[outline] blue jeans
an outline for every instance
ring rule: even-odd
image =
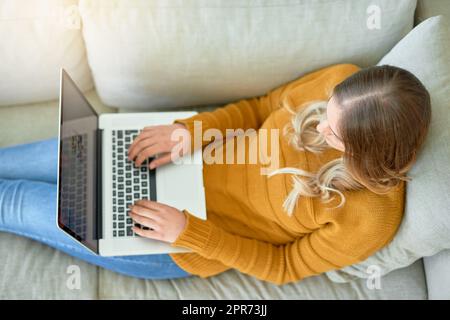
[[[40,242],[87,262],[125,275],[146,279],[169,279],[187,277],[191,275],[177,266],[168,254],[160,254],[129,256],[105,257],[99,256],[91,252],[56,226],[57,166],[58,142],[56,138],[4,148],[0,148],[0,230],[29,238]]]

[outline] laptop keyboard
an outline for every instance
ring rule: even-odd
[[[113,237],[133,237],[138,235],[132,231],[133,222],[129,214],[128,206],[133,204],[138,200],[145,199],[156,200],[155,170],[149,170],[148,165],[153,158],[147,159],[140,167],[136,167],[133,161],[128,161],[128,148],[139,134],[139,130],[112,130],[112,170],[113,184],[112,189],[113,195],[112,200],[113,228]],[[150,228],[143,227],[144,231]],[[138,223],[134,225],[141,227]]]
[[[61,202],[60,206],[62,223],[66,226],[74,233],[77,239],[82,240],[86,240],[87,222],[87,191],[86,187],[87,183],[87,134],[82,134],[62,139],[62,154],[66,156],[62,160],[62,165],[64,169],[61,173]]]

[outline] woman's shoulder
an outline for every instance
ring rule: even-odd
[[[348,251],[361,260],[366,258],[392,241],[396,234],[402,222],[404,211],[405,182],[401,182],[398,187],[392,189],[386,194],[376,194],[366,189],[348,192],[344,192],[346,199],[345,205],[341,209],[326,210],[324,205],[320,204],[320,199],[314,199],[314,211],[316,215],[316,220],[324,227],[328,229],[327,233],[332,237],[338,237],[346,243]],[[334,202],[334,201],[325,207],[336,205],[340,201]]]
[[[346,201],[342,207],[336,208],[341,199],[337,194],[334,200],[327,204],[322,203],[320,198],[314,198],[314,207],[317,219],[323,223],[332,223],[347,228],[352,228],[356,226],[364,233],[380,233],[385,230],[388,233],[398,228],[402,220],[405,206],[405,194],[406,182],[401,181],[398,186],[391,188],[388,193],[380,194],[375,193],[365,188],[360,190],[342,191]]]

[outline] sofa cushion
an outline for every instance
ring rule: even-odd
[[[418,300],[427,299],[426,283],[423,268],[422,259],[407,268],[397,270],[379,279],[378,286],[374,286],[375,282],[360,279],[351,283],[335,283],[331,281],[324,275],[310,277],[296,283],[287,284],[280,286],[259,280],[253,277],[234,270],[230,270],[210,278],[204,279],[195,276],[172,280],[142,280],[125,276],[103,269],[99,269],[99,299],[161,299],[184,300],[188,299],[201,300],[244,300],[253,299],[258,300],[273,299],[277,300],[300,299],[341,299],[411,299]]]
[[[428,298],[431,300],[450,300],[450,250],[445,250],[433,256],[424,258],[424,263],[425,271],[428,293]]]
[[[6,146],[30,142],[54,137],[58,135],[58,101],[53,101],[49,102],[46,102],[27,105],[0,107],[0,148]]]
[[[228,0],[168,1],[160,0],[80,0],[80,11],[89,62],[98,92],[105,104],[123,108],[177,107],[231,102],[239,99],[261,95],[276,87],[322,67],[350,61],[361,66],[373,65],[405,35],[412,29],[416,0],[378,0],[375,7],[372,0],[331,1],[327,0],[282,0],[276,1],[258,0],[250,1]]]
[[[59,67],[65,67],[83,91],[93,88],[93,83],[87,61],[80,26],[80,20],[77,14],[77,6],[78,0],[1,0],[0,5],[0,37],[1,41],[0,60],[0,74],[3,78],[0,82],[0,106],[17,104],[32,103],[49,100],[57,99],[59,95]]]
[[[381,278],[379,290],[368,286],[366,281],[362,279],[353,283],[345,284],[334,283],[324,275],[308,278],[301,282],[280,287],[232,270],[208,279],[202,279],[194,276],[186,279],[164,280],[142,280],[121,275],[92,265],[71,257],[50,247],[29,239],[6,233],[0,232],[0,299],[168,299],[415,299],[420,300],[427,299],[427,288],[421,259],[407,268],[395,271]],[[80,273],[80,288],[71,288],[66,285],[70,275],[67,271],[78,265]]]
[[[432,107],[432,122],[423,149],[419,152],[417,161],[408,173],[413,181],[407,183],[405,210],[404,217],[399,229],[391,243],[361,263],[336,271],[331,271],[327,273],[334,281],[348,281],[356,277],[368,277],[367,269],[372,265],[379,266],[381,274],[385,274],[393,270],[409,265],[421,257],[430,256],[450,247],[450,168],[449,164],[450,154],[450,54],[450,25],[442,15],[428,19],[419,25],[401,41],[377,65],[387,64],[403,68],[410,71],[418,77],[430,92]]]
[[[30,142],[55,137],[58,135],[58,100],[36,103],[25,105],[5,106],[0,109],[0,147],[17,144]],[[117,112],[117,110],[104,105],[99,98],[95,90],[90,90],[84,94],[93,107],[98,113],[111,112]]]
[[[98,295],[98,268],[38,242],[30,239],[7,233],[0,232],[0,300],[7,299],[96,299]],[[79,274],[79,283],[75,278]]]
[[[439,15],[444,15],[448,18],[450,18],[450,5],[449,0],[418,0],[417,5],[415,16],[416,24],[418,24],[431,17]]]

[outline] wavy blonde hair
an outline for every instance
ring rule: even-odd
[[[283,204],[284,209],[291,217],[300,196],[320,197],[323,203],[329,203],[337,195],[342,199],[336,209],[345,205],[345,197],[343,191],[367,189],[378,194],[385,194],[402,181],[412,180],[406,174],[414,163],[427,134],[431,118],[431,105],[429,92],[410,71],[387,65],[364,68],[336,86],[328,96],[334,96],[337,104],[341,109],[341,116],[337,127],[345,147],[344,155],[325,164],[314,174],[298,168],[283,168],[273,171],[269,176],[277,174],[292,174],[293,187]],[[300,151],[320,153],[330,147],[326,141],[325,137],[316,130],[316,126],[325,118],[328,101],[312,101],[299,107],[296,113],[285,99],[281,104],[294,115],[291,120],[284,128],[284,135],[288,137],[290,145]]]

